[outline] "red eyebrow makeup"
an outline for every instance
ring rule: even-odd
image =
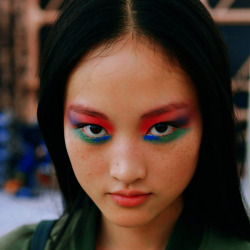
[[[112,134],[114,132],[114,128],[113,127],[109,122],[106,116],[100,112],[94,111],[86,107],[77,105],[72,105],[68,107],[68,115],[70,123],[74,126],[78,126],[82,124],[94,124],[98,125],[102,127],[110,134]]]

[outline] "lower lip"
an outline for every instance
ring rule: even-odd
[[[136,195],[132,196],[127,196],[115,194],[110,194],[111,199],[118,205],[124,207],[135,207],[141,205],[147,201],[151,194]]]

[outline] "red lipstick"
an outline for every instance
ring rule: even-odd
[[[152,193],[145,193],[140,191],[132,190],[121,190],[109,194],[114,203],[115,203],[120,206],[125,207],[135,207],[141,205],[147,201],[150,198],[151,194]]]

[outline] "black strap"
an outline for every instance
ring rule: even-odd
[[[51,220],[47,221],[43,220],[45,221],[41,221],[36,228],[34,235],[32,239],[31,246],[30,250],[44,250],[46,244],[52,228],[56,220]]]

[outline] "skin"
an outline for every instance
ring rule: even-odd
[[[176,64],[171,63],[160,47],[151,47],[147,42],[141,43],[131,39],[124,39],[113,45],[112,50],[103,52],[103,46],[86,56],[70,75],[67,85],[65,97],[64,122],[65,140],[67,150],[75,174],[82,187],[93,200],[102,212],[102,222],[96,248],[103,249],[164,249],[175,224],[183,208],[182,194],[194,175],[198,159],[202,133],[202,123],[196,91],[187,74]],[[90,118],[86,117],[86,110],[93,115],[93,111],[103,114],[106,119],[99,122],[105,129],[101,133],[110,138],[102,143],[91,143],[83,138],[90,131],[85,127],[78,128],[79,122],[86,123]],[[149,198],[138,206],[127,207],[121,206],[113,201],[110,194],[119,190],[136,190],[149,194]],[[178,119],[185,123],[178,128],[169,126],[167,136],[173,137],[160,143],[148,140],[146,136],[155,135],[155,123],[172,121]],[[161,107],[167,107],[168,111],[163,114],[155,114],[156,117],[148,117],[151,112]],[[72,123],[72,116],[77,121]],[[179,130],[183,131],[178,135]]]

